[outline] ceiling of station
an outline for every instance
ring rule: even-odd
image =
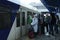
[[[38,9],[46,9],[46,8],[40,0],[40,3],[33,3],[33,2],[29,5],[33,5],[32,6],[37,8]]]
[[[43,4],[40,0],[7,0],[13,2],[20,5],[24,6],[30,9],[32,9],[38,11],[40,10],[41,12],[40,8],[41,9],[44,11],[44,9],[46,9],[45,11],[49,11],[47,9]]]

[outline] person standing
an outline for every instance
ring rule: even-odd
[[[44,18],[42,13],[40,16],[40,24],[41,30],[41,34],[44,34]]]
[[[35,36],[36,37],[38,29],[38,21],[37,14],[34,14],[32,19],[32,23],[31,24],[33,28]]]
[[[50,34],[54,36],[54,29],[53,29],[56,23],[55,13],[50,13],[52,18],[50,28]]]
[[[28,30],[31,26],[32,20],[32,16],[29,14],[27,18]]]
[[[55,14],[56,22],[54,29],[55,27],[55,33],[58,34],[58,27],[59,17],[60,16],[56,15]]]
[[[41,30],[40,21],[40,14],[38,14],[38,34],[40,35],[41,34]]]
[[[47,12],[44,16],[44,22],[46,27],[45,28],[46,32],[45,30],[45,35],[49,35],[50,25],[51,19],[51,15],[48,13]]]

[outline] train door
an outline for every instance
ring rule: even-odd
[[[20,37],[27,35],[28,31],[28,27],[30,27],[26,24],[28,24],[28,16],[32,14],[33,13],[22,9],[19,11],[21,11],[20,16],[20,34],[21,32]]]
[[[20,29],[21,35],[20,33],[21,37],[25,35],[26,35],[26,29],[27,21],[27,17],[26,13],[27,15],[26,11],[21,11],[20,16],[20,27],[21,25]]]
[[[19,30],[20,28],[20,33],[19,31],[20,35],[20,40],[25,33],[25,12],[22,12],[22,8],[21,7],[17,14],[16,26],[16,28],[17,26]]]
[[[25,35],[25,12],[22,12],[22,36]]]

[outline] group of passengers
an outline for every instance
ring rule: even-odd
[[[54,37],[54,34],[58,34],[58,27],[59,19],[58,15],[57,15],[54,13],[45,13],[41,14],[36,14],[30,15],[33,17],[30,17],[31,21],[30,20],[30,24],[33,30],[35,36],[39,34],[39,32],[42,36],[42,34],[49,35],[53,35]]]

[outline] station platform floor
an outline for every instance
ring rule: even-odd
[[[59,28],[59,33],[57,34],[54,35],[56,36],[48,35],[50,36],[42,35],[37,35],[35,38],[31,39],[27,36],[24,36],[20,39],[23,40],[60,40],[60,30]],[[19,38],[18,40],[20,40]]]
[[[44,35],[38,36],[32,39],[31,39],[28,37],[27,36],[23,37],[22,36],[22,40],[60,40],[60,34],[59,34],[55,36],[49,35],[51,36],[46,36]]]

